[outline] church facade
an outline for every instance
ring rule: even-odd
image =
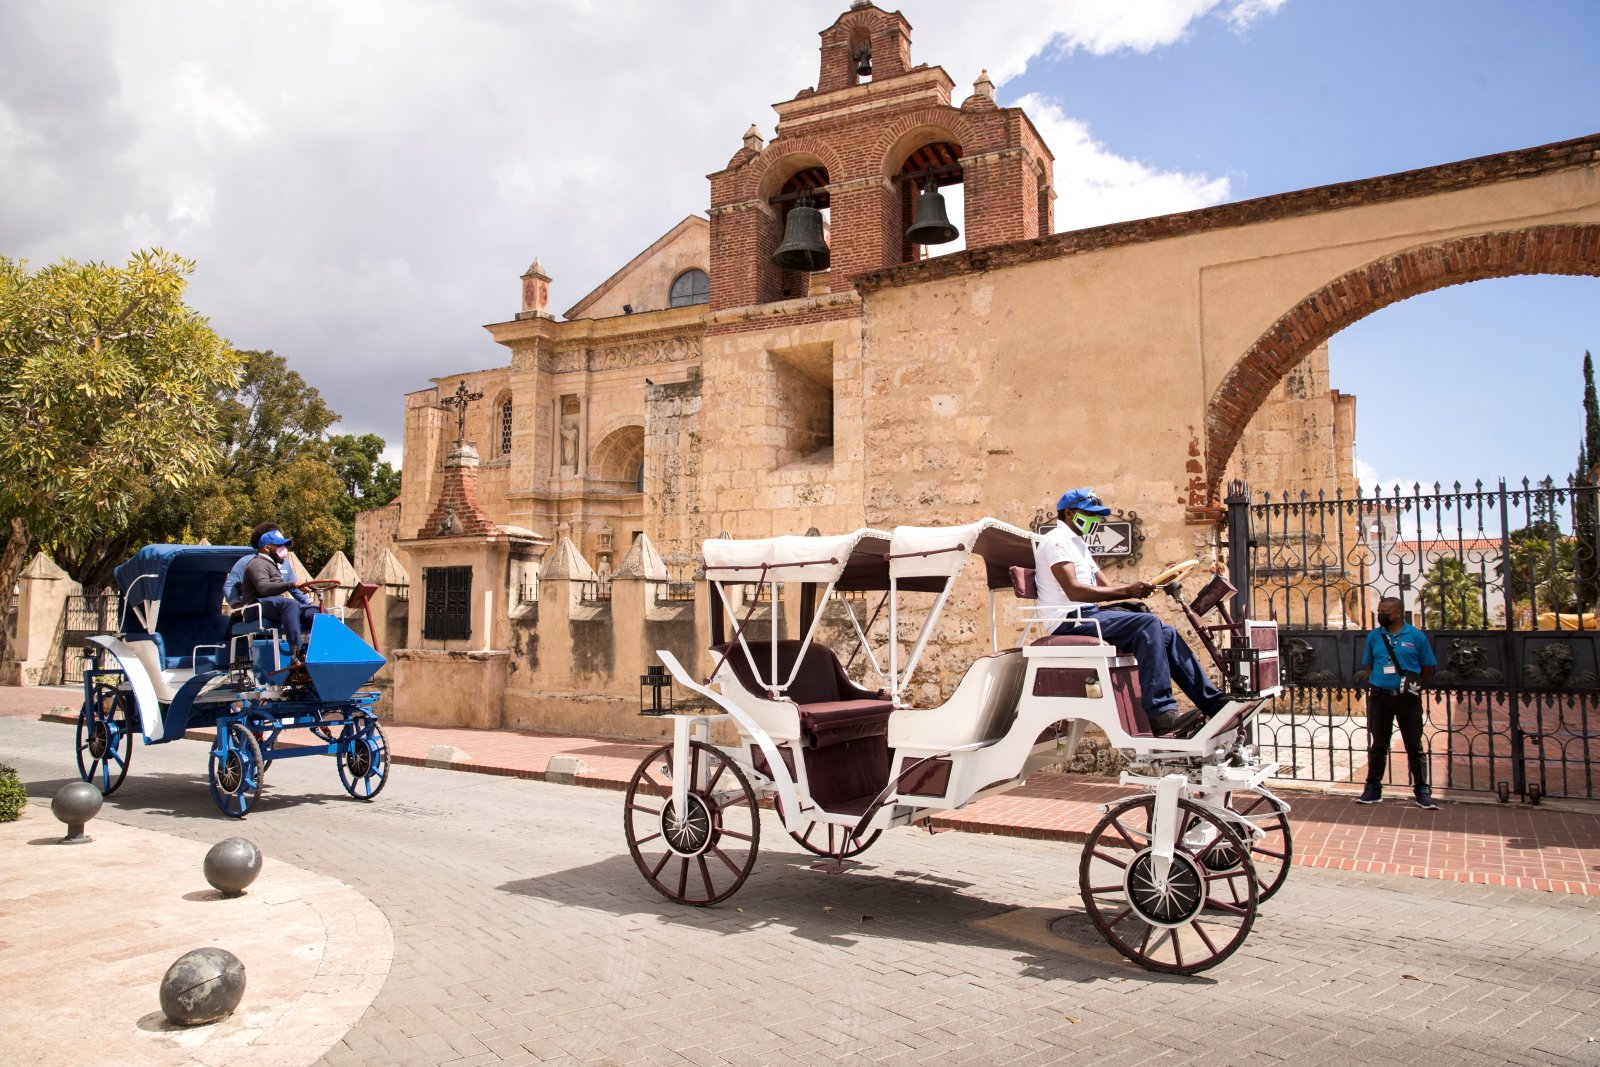
[[[1600,250],[1581,227],[1597,224],[1594,139],[1089,230],[1053,234],[1053,156],[1023,111],[999,106],[986,75],[961,97],[943,68],[913,63],[910,24],[899,14],[859,0],[822,32],[818,83],[776,107],[779,122],[769,142],[753,127],[710,185],[707,216],[690,215],[558,318],[548,307],[549,276],[537,260],[523,276],[520,309],[487,330],[508,352],[503,366],[443,376],[405,398],[404,493],[392,522],[397,553],[415,589],[406,649],[397,652],[395,708],[402,719],[469,721],[439,703],[438,671],[475,670],[473,723],[640,733],[626,711],[654,640],[697,657],[706,637],[704,607],[591,595],[608,579],[689,582],[698,541],[723,534],[744,537],[996,517],[1029,526],[1071,485],[1092,484],[1138,528],[1144,565],[1218,554],[1223,487],[1238,474],[1264,489],[1353,490],[1354,399],[1328,388],[1326,339],[1381,305],[1445,284],[1513,273],[1594,273]],[[466,636],[430,636],[421,604],[443,604],[429,578],[475,565]],[[946,256],[918,241],[930,192],[962,186],[964,250]],[[962,657],[956,647],[931,651],[929,686]],[[474,393],[462,426],[446,399]],[[821,234],[806,240],[805,212],[822,214]],[[778,256],[798,239],[807,254]]]

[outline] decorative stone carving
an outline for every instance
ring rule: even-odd
[[[699,337],[677,336],[638,341],[594,350],[570,349],[558,352],[536,350],[539,369],[555,374],[634,368],[669,362],[698,359],[701,351]]]
[[[435,530],[435,536],[443,537],[460,535],[465,531],[457,515],[454,503],[446,501],[444,505],[443,513]]]

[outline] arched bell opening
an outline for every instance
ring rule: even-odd
[[[872,50],[872,32],[867,26],[858,26],[851,33],[848,55],[850,84],[863,84],[873,81]]]
[[[825,166],[805,166],[791,174],[768,199],[773,224],[769,230],[775,239],[764,257],[774,270],[770,274],[770,292],[763,292],[762,300],[776,300],[807,296],[814,290],[826,292],[826,285],[814,286],[813,276],[827,272],[831,266],[829,178]]]
[[[912,150],[898,169],[895,180],[900,222],[900,262],[909,262],[964,249],[960,220],[964,223],[964,171],[960,163],[961,147],[956,142],[941,140],[926,143]]]

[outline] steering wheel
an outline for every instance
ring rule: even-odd
[[[311,591],[317,601],[319,608],[321,608],[325,591],[338,586],[340,582],[336,579],[327,578],[323,579],[308,579],[297,584],[296,588]]]
[[[1160,587],[1179,580],[1186,576],[1201,565],[1199,560],[1191,559],[1170,566],[1155,576],[1148,580],[1152,585]]]

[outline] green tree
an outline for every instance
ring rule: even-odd
[[[1510,553],[1500,566],[1501,579],[1509,584],[1514,602],[1531,613],[1570,609],[1575,599],[1575,580],[1576,538],[1562,534],[1555,522],[1538,522],[1510,534]]]
[[[241,359],[183,299],[192,262],[159,250],[139,251],[122,267],[65,260],[31,273],[25,262],[0,256],[0,514],[10,522],[9,540],[0,562],[0,612],[7,608],[24,559],[34,544],[53,555],[78,581],[101,585],[129,547],[119,541],[136,513],[154,499],[203,479],[217,463],[215,392],[238,381]]]
[[[354,516],[365,508],[384,504],[398,494],[399,473],[379,458],[386,444],[378,435],[327,435],[338,416],[327,406],[319,391],[289,367],[286,359],[270,351],[243,352],[244,368],[240,381],[216,394],[222,457],[214,473],[179,492],[151,500],[139,517],[136,543],[208,540],[214,543],[244,544],[252,527],[267,518],[277,522],[295,539],[295,552],[314,574],[335,551],[353,552]]]
[[[1600,461],[1600,400],[1597,396],[1592,355],[1586,350],[1583,365],[1584,389],[1583,394],[1584,430],[1580,445],[1577,468],[1571,480],[1574,530],[1577,540],[1575,556],[1575,609],[1592,609],[1600,599],[1600,544],[1600,503],[1594,475],[1595,464]]]
[[[1483,577],[1469,571],[1461,559],[1454,556],[1442,556],[1435,561],[1424,576],[1420,596],[1427,626],[1431,628],[1480,629],[1486,626],[1483,604]]]

